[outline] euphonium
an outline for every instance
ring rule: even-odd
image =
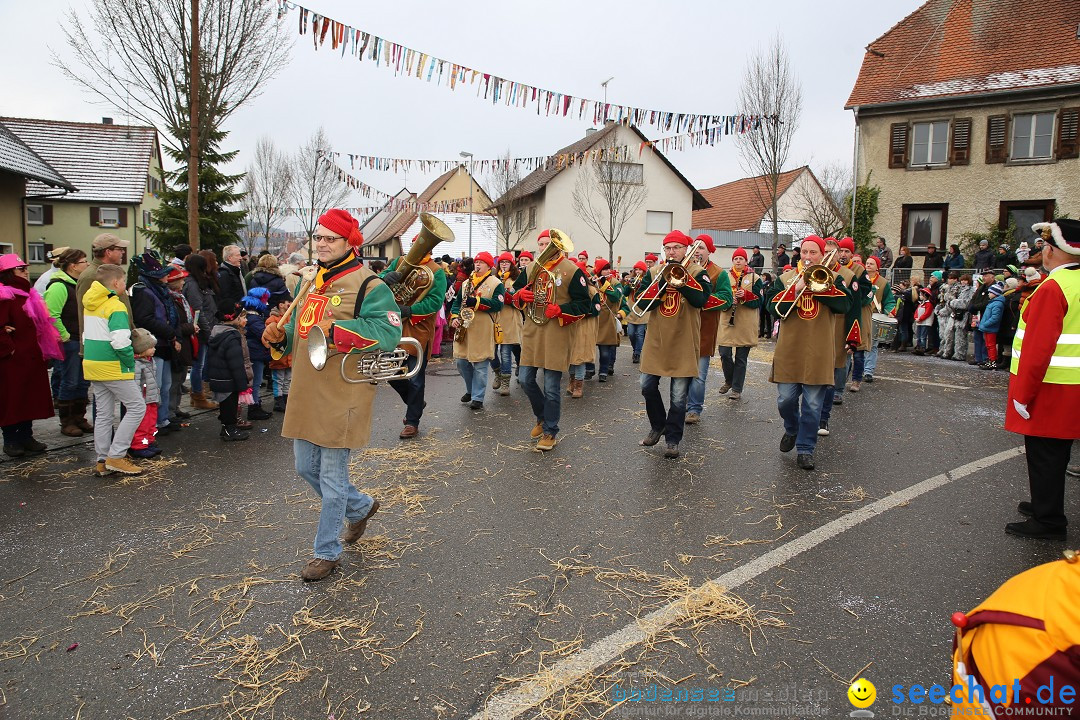
[[[367,383],[376,384],[381,381],[410,379],[418,373],[423,365],[423,347],[419,341],[410,337],[403,337],[397,347],[393,351],[375,352],[356,352],[342,353],[329,347],[325,333],[319,325],[313,325],[309,333],[308,340],[308,356],[312,366],[317,370],[322,370],[331,356],[341,354],[342,358],[340,370],[342,379],[348,383],[356,384]],[[411,354],[405,349],[406,344],[412,347],[418,360],[412,370],[407,370],[406,363]],[[354,366],[349,364],[355,362]]]
[[[527,281],[526,288],[531,288],[534,294],[534,300],[524,308],[526,316],[536,325],[545,325],[548,321],[545,311],[547,304],[554,299],[556,275],[544,266],[560,254],[571,254],[574,249],[571,239],[560,230],[552,228],[549,232],[550,244],[539,254],[528,268],[526,276]]]
[[[834,250],[829,252],[820,264],[811,265],[804,268],[801,274],[796,274],[789,286],[784,289],[783,293],[787,292],[794,283],[801,277],[804,283],[804,288],[796,295],[787,311],[779,317],[786,319],[792,310],[806,292],[808,291],[812,294],[831,290],[835,284],[835,275],[830,268],[838,251]]]
[[[396,270],[402,277],[401,282],[390,287],[399,305],[414,305],[424,298],[434,283],[434,273],[427,267],[420,264],[433,250],[437,243],[454,240],[454,234],[448,226],[433,215],[421,212],[420,217],[423,226],[416,241],[412,245],[407,255],[399,260]]]

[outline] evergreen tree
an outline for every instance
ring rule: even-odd
[[[226,175],[218,168],[234,158],[238,151],[220,152],[219,145],[229,133],[215,130],[208,133],[200,153],[199,180],[199,221],[200,249],[213,249],[218,255],[225,245],[238,244],[245,225],[245,211],[228,209],[239,206],[243,194],[235,189],[245,174]],[[173,135],[184,138],[180,150],[166,150],[173,161],[181,166],[179,170],[164,173],[165,189],[161,194],[161,205],[153,213],[154,229],[147,232],[154,247],[169,258],[174,247],[188,242],[188,215],[187,130],[183,128]]]

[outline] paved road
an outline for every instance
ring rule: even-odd
[[[0,718],[350,718],[598,717],[670,714],[671,703],[618,701],[627,688],[717,689],[726,712],[797,704],[798,716],[847,714],[846,686],[860,671],[879,686],[946,681],[951,637],[948,615],[972,606],[1015,572],[1057,557],[1062,546],[1007,537],[1002,531],[1027,483],[1020,439],[1001,430],[1006,376],[940,360],[884,354],[877,381],[836,410],[832,435],[819,445],[817,471],[807,474],[775,449],[781,434],[764,348],[755,353],[742,403],[721,399],[712,380],[703,424],[688,428],[681,458],[673,462],[636,445],[646,428],[636,373],[624,348],[614,383],[586,383],[586,399],[564,402],[561,443],[543,456],[530,449],[528,405],[516,384],[510,398],[489,395],[485,411],[476,414],[457,401],[463,387],[448,360],[433,364],[421,439],[405,445],[397,441],[401,408],[395,393],[381,388],[373,448],[354,457],[354,480],[381,498],[383,509],[333,581],[304,585],[295,575],[309,555],[318,506],[292,470],[291,445],[279,437],[280,415],[245,443],[221,444],[214,415],[196,416],[190,428],[161,441],[167,452],[144,479],[90,477],[91,450],[78,444],[30,463],[0,463]]]

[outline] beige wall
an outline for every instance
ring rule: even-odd
[[[23,223],[21,202],[25,192],[26,181],[24,177],[0,171],[0,242],[10,245],[12,250],[25,259],[25,250],[22,233]]]
[[[660,253],[664,234],[645,234],[646,210],[672,212],[672,228],[689,232],[691,224],[692,193],[690,188],[678,178],[658,156],[647,150],[633,161],[643,163],[643,181],[649,192],[640,210],[628,219],[614,247],[614,256],[622,256],[622,269],[628,269],[648,251]],[[548,185],[538,205],[536,231],[527,235],[520,247],[535,251],[535,235],[544,227],[555,227],[569,234],[575,246],[575,254],[583,249],[589,253],[590,261],[597,256],[608,257],[608,246],[602,237],[574,212],[572,196],[579,175],[586,170],[576,165],[558,174]],[[619,126],[617,142],[622,145],[638,146],[640,139],[631,129]]]
[[[431,202],[436,202],[469,198],[471,184],[473,196],[473,206],[476,212],[481,212],[491,204],[491,200],[480,186],[472,180],[465,167],[461,167],[433,197]],[[456,211],[463,212],[469,212],[467,205]]]
[[[987,223],[998,223],[1000,201],[1055,199],[1058,203],[1058,213],[1080,214],[1080,160],[1072,159],[1034,164],[1007,163],[986,164],[985,157],[988,116],[1006,113],[1054,110],[1076,105],[1078,98],[1052,102],[960,108],[953,111],[908,113],[876,117],[861,116],[859,121],[858,176],[861,184],[872,173],[871,183],[880,187],[879,210],[873,232],[886,238],[889,247],[896,251],[900,243],[903,204],[949,203],[945,244],[960,242],[959,235],[971,231],[985,232]],[[929,169],[889,169],[888,164],[890,124],[901,122],[914,122],[972,117],[971,157],[969,165]],[[916,257],[915,266],[920,266],[920,258]]]

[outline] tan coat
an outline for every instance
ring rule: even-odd
[[[848,329],[846,318],[837,316],[835,319],[834,335],[836,344],[836,354],[834,362],[834,368],[838,369],[846,366],[847,359],[846,340]],[[849,286],[855,274],[849,269],[845,267],[841,267],[838,271],[845,285]]]
[[[881,312],[881,310],[875,310],[874,301],[862,308],[860,320],[861,342],[857,349],[863,351],[870,351],[873,337],[872,320],[872,316],[874,312]],[[884,292],[886,285],[885,279],[879,274],[873,283],[874,287],[874,298],[876,299],[878,308],[882,307]],[[864,275],[864,281],[869,283],[869,277]]]
[[[660,301],[653,305],[642,351],[640,366],[641,373],[666,377],[697,377],[699,363],[701,310],[691,305],[678,290],[666,288]],[[689,275],[695,278],[705,272],[701,266],[694,263],[688,267]],[[650,280],[664,268],[658,264],[647,276]]]
[[[835,313],[814,296],[805,293],[799,307],[792,310],[786,319],[781,320],[769,381],[776,383],[797,383],[811,385],[833,385],[833,369],[835,357],[835,325],[844,323],[844,313]],[[794,281],[797,271],[792,269],[780,277],[786,288]]]
[[[759,308],[747,308],[736,304],[733,310],[720,311],[719,335],[718,344],[724,347],[754,347],[758,346],[759,322]],[[760,279],[749,267],[741,278],[740,285],[746,292],[753,292],[754,285]],[[738,290],[734,273],[728,270],[733,293]],[[735,315],[735,324],[731,325],[732,311]]]
[[[595,362],[599,317],[595,314],[600,303],[598,290],[590,283],[588,287],[590,294],[590,303],[594,313],[572,325],[572,344],[571,365]]]
[[[580,321],[564,325],[559,317],[539,326],[526,318],[522,336],[522,352],[520,366],[541,368],[565,373],[569,369],[572,347],[571,329]],[[565,305],[571,301],[569,288],[574,279],[575,274],[581,274],[578,266],[571,260],[564,258],[551,268],[557,278],[553,300],[556,304]]]
[[[612,301],[605,295],[601,293],[602,306],[598,320],[598,328],[596,340],[596,345],[619,345],[621,340],[616,323],[622,300]]]
[[[465,359],[472,363],[480,362],[492,359],[495,355],[494,326],[494,317],[499,315],[477,309],[474,318],[466,332],[462,333],[459,328],[455,334],[453,349],[455,359]],[[493,274],[489,274],[469,297],[492,298],[501,283]],[[463,284],[462,307],[467,300]]]
[[[717,309],[710,309],[701,311],[701,321],[699,357],[711,357],[715,354],[721,316],[721,311]],[[724,270],[718,265],[710,261],[706,269],[715,290],[716,280]]]
[[[502,334],[501,344],[514,345],[520,345],[522,340],[522,331],[523,317],[522,312],[511,305],[509,296],[515,281],[508,276],[499,278],[503,283],[506,294],[505,303],[496,320],[500,327]]]

